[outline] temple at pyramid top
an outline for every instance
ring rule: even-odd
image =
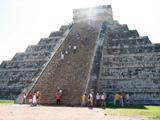
[[[87,8],[74,9],[73,12],[73,19],[75,23],[89,21],[113,21],[113,17],[111,5],[104,5],[102,6]]]

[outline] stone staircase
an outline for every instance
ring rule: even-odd
[[[150,40],[146,36],[142,37],[140,37],[136,30],[129,30],[127,26],[125,25],[121,25],[115,22],[116,23],[110,24],[106,23],[102,24],[107,28],[104,37],[103,51],[102,54],[100,77],[98,81],[98,91],[107,93],[109,100],[109,102],[113,102],[113,95],[117,92],[124,92],[129,93],[132,105],[133,104],[160,104],[160,48],[160,44],[152,44]]]
[[[15,100],[22,91],[23,89],[27,87],[34,82],[36,77],[37,77],[44,67],[47,62],[50,58],[53,51],[55,51],[55,48],[57,44],[59,44],[60,39],[66,36],[64,34],[69,28],[69,26],[64,28],[64,26],[62,26],[59,31],[52,32],[48,38],[42,38],[38,44],[29,46],[23,53],[16,53],[12,60],[8,61],[3,61],[0,66],[0,99],[13,99]]]
[[[85,23],[74,23],[72,27],[72,29],[65,40],[61,45],[54,55],[51,60],[45,68],[45,69],[38,79],[37,81],[32,87],[30,92],[39,91],[42,93],[40,104],[54,104],[55,102],[54,96],[55,96],[58,87],[62,89],[63,90],[62,103],[62,104],[69,105],[80,105],[81,97],[82,94],[85,90],[86,84],[88,79],[88,75],[90,70],[90,67],[92,60],[91,60],[93,56],[97,38],[100,27],[99,25],[94,25],[90,24],[83,22]],[[67,52],[69,53],[64,55],[64,60],[60,60],[60,53],[64,51],[69,51]],[[73,47],[75,45],[77,46],[77,50],[74,54]],[[69,49],[69,45],[73,46],[71,47],[73,48]]]

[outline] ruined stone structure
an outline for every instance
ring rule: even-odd
[[[110,5],[106,6],[102,6],[89,8],[75,9],[73,11],[73,15],[74,13],[73,19],[75,23],[80,22],[84,22],[89,21],[87,22],[93,21],[97,22],[97,21],[101,22],[106,21],[113,21],[113,17],[112,10]]]
[[[132,104],[160,104],[160,44],[152,44],[147,36],[141,37],[136,30],[129,30],[127,25],[122,25],[113,19],[112,9],[110,5],[106,6],[101,6],[90,8],[77,9],[73,10],[73,25],[62,26],[59,31],[52,32],[48,38],[42,38],[37,45],[29,46],[24,53],[17,53],[11,61],[3,61],[0,66],[0,99],[17,99],[18,104],[22,102],[23,98],[22,96],[23,92],[28,93],[36,91],[40,91],[42,95],[41,98],[41,104],[55,104],[54,96],[57,91],[57,87],[63,89],[62,103],[66,105],[80,105],[80,102],[82,93],[91,91],[96,92],[106,92],[108,101],[111,103],[113,102],[113,97],[116,92],[124,92],[129,93],[131,101],[129,102]],[[77,50],[73,51],[73,46],[77,46]],[[64,59],[60,59],[62,52],[64,55]]]

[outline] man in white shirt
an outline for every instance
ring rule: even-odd
[[[98,92],[96,95],[96,106],[98,107],[100,103],[100,96]]]
[[[101,105],[102,107],[106,107],[106,94],[104,92],[101,96]]]

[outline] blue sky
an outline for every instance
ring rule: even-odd
[[[111,4],[112,6],[114,19],[118,20],[121,24],[128,24],[130,29],[137,29],[141,36],[149,36],[150,40],[154,43],[160,43],[160,36],[159,32],[160,24],[160,19],[159,8],[160,4],[159,0],[65,0],[67,1],[61,0],[4,0],[0,0],[0,63],[3,60],[11,60],[15,53],[20,52],[24,52],[28,45],[37,44],[40,38],[48,37],[51,31],[57,31],[61,25],[67,24],[71,22],[73,17],[72,13],[72,9],[77,8],[88,7]]]

